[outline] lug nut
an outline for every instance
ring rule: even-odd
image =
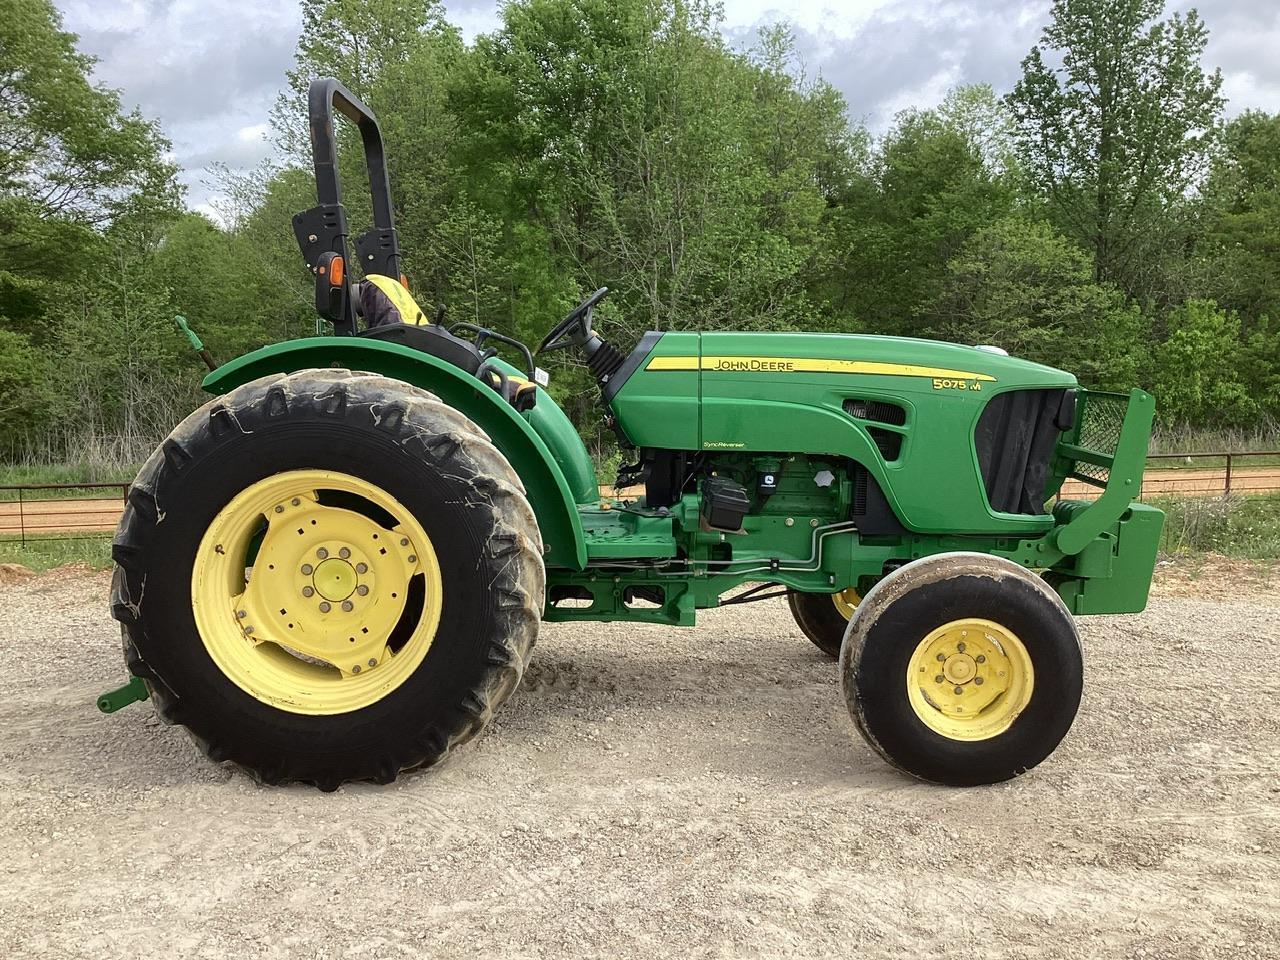
[[[293,506],[298,506],[300,503],[300,498],[294,497],[291,502]]]
[[[357,587],[357,591],[358,595],[362,596],[366,596],[369,592],[369,586],[361,584]]]
[[[410,541],[406,538],[402,538],[400,541],[400,545],[403,546],[408,546]]]
[[[416,563],[417,559],[416,555],[410,554],[407,559],[409,563]]]
[[[243,632],[246,636],[252,634],[254,628],[251,626],[247,626],[243,628]]]
[[[273,510],[278,514],[283,512],[284,508],[282,505],[277,505]]]
[[[347,600],[342,602],[341,609],[345,612],[351,612],[353,609],[353,605],[351,601]]]
[[[368,565],[362,562],[356,565],[355,569],[358,574],[362,574],[367,573],[368,569]]]
[[[346,559],[350,557],[350,551],[347,547],[342,547],[339,552],[339,558]]]
[[[313,588],[309,586],[305,586],[301,591],[303,596],[308,598],[312,596],[315,592]]]
[[[352,669],[352,674],[359,674],[361,671],[361,665],[355,665]]]
[[[979,664],[987,662],[984,654],[980,654],[975,657],[975,662]]]
[[[975,685],[982,685],[984,682],[984,678],[980,676],[974,678]]]
[[[304,564],[300,567],[302,575],[310,575],[313,573],[313,569],[312,565],[308,564]]]
[[[320,559],[324,559],[328,557],[328,551],[325,547],[321,547],[317,549],[316,554]]]
[[[957,651],[961,653],[965,652],[966,646],[962,641],[957,644]]]
[[[944,675],[937,675],[935,678],[935,682],[941,684],[944,680]]]
[[[376,667],[377,663],[376,659],[370,658],[368,661],[368,667]]]
[[[319,608],[320,612],[325,613],[330,612],[331,608],[331,604],[326,601],[319,604]]]
[[[964,693],[963,686],[956,686],[954,689],[955,694],[959,695]]]
[[[940,662],[945,662],[946,658],[945,654],[941,652],[937,654],[936,659]]]
[[[247,615],[246,611],[241,610],[237,612],[236,617],[239,619],[244,619]]]

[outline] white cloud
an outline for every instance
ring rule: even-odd
[[[289,69],[301,24],[298,4],[290,0],[57,0],[66,28],[81,35],[80,49],[98,57],[97,79],[122,90],[123,103],[159,120],[171,141],[194,209],[209,209],[208,167],[217,162],[243,171],[270,155],[268,115]],[[795,25],[800,56],[808,73],[820,73],[844,93],[852,116],[882,131],[898,109],[935,104],[955,83],[986,82],[1005,90],[1017,79],[1020,61],[1038,37],[1051,0],[811,0],[725,0],[725,32],[738,47],[751,46],[757,27],[786,20]],[[1276,110],[1280,100],[1280,6],[1260,0],[1202,0],[1197,5],[1211,32],[1206,65],[1222,67],[1231,114],[1249,108]],[[445,0],[449,16],[468,40],[500,23],[496,0]]]

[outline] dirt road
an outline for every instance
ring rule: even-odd
[[[82,533],[113,531],[123,510],[123,498],[117,497],[56,500],[28,500],[21,503],[14,501],[0,502],[0,537],[22,533]]]
[[[691,632],[623,625],[545,627],[530,673],[491,731],[441,767],[384,788],[356,785],[327,796],[304,788],[267,789],[196,756],[180,730],[159,726],[145,703],[107,718],[93,710],[93,695],[121,679],[117,631],[105,612],[106,576],[56,573],[1,586],[0,671],[7,681],[0,709],[0,932],[9,957],[180,958],[588,957],[1109,958],[1280,958],[1280,583],[1229,571],[1215,582],[1176,571],[1146,614],[1083,620],[1088,669],[1082,716],[1058,753],[1034,773],[1006,785],[963,791],[921,785],[892,772],[858,741],[839,698],[834,667],[803,640],[780,602],[715,611]]]

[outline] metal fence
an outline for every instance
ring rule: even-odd
[[[109,535],[114,529],[125,505],[129,484],[125,482],[0,485],[0,540],[17,542],[88,539]],[[1280,451],[1223,452],[1150,454],[1140,497],[1196,497],[1233,494],[1242,495],[1280,492]],[[1098,488],[1069,479],[1060,494],[1065,499],[1093,499],[1101,493]]]
[[[1216,452],[1189,454],[1156,454],[1148,456],[1148,470],[1144,479],[1144,495],[1148,490],[1148,483],[1161,488],[1154,493],[1167,493],[1176,495],[1182,492],[1231,494],[1266,493],[1280,491],[1280,451],[1259,451],[1255,452]],[[1161,464],[1181,462],[1181,467],[1163,468]],[[1204,473],[1204,477],[1189,476],[1193,473]],[[1166,478],[1171,471],[1174,475]]]
[[[1140,498],[1145,499],[1164,497],[1191,497],[1259,494],[1280,492],[1280,451],[1218,452],[1150,454],[1148,458]],[[1078,481],[1068,480],[1060,495],[1065,499],[1094,499],[1101,494],[1100,489]]]
[[[129,486],[128,482],[76,482],[66,483],[0,485],[0,541],[14,541],[26,545],[29,541],[71,540],[97,538],[112,533],[124,507]]]

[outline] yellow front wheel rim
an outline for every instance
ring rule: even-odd
[[[1029,702],[1034,688],[1034,672],[1031,659],[1022,641],[1008,628],[987,619],[954,620],[932,631],[917,646],[908,664],[906,682],[909,701],[918,718],[933,731],[952,740],[975,741],[992,738],[1008,730]]]
[[[438,629],[442,605],[442,577],[438,559],[424,528],[402,504],[376,485],[347,474],[317,470],[293,470],[270,476],[242,490],[218,513],[204,535],[193,566],[191,597],[196,625],[211,659],[232,682],[255,698],[288,712],[317,715],[345,713],[371,705],[401,686],[421,665]]]
[[[846,621],[851,619],[855,609],[863,598],[855,588],[851,587],[830,595],[837,610]]]

